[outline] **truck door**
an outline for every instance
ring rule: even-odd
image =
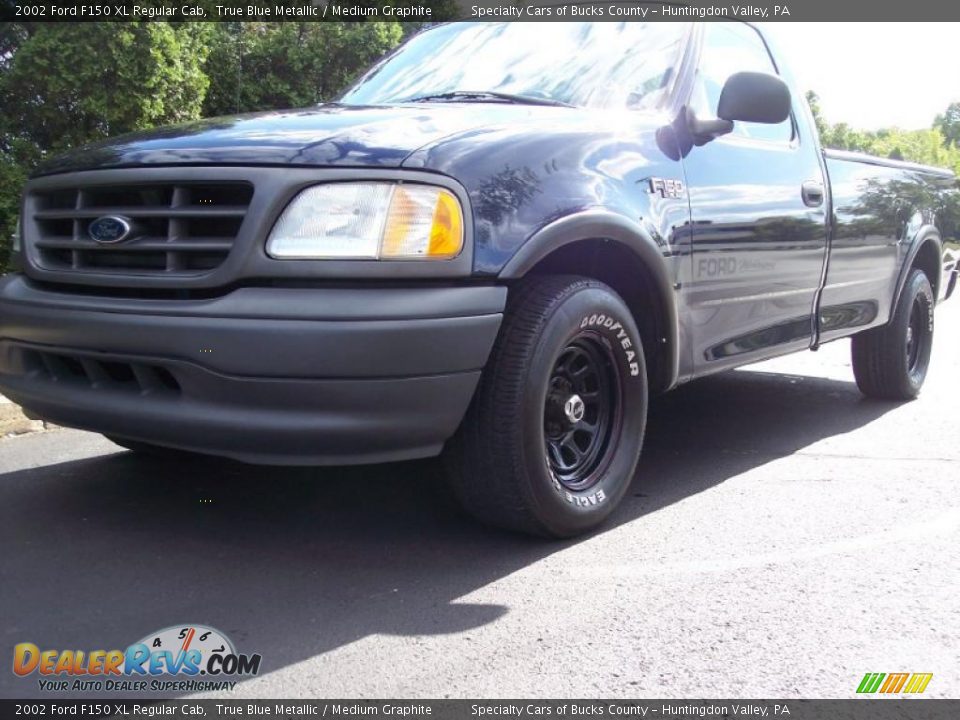
[[[793,115],[781,124],[735,123],[733,132],[692,147],[683,160],[691,207],[692,267],[684,295],[691,321],[694,374],[702,374],[810,346],[813,334],[813,305],[822,277],[827,241],[826,202],[822,171],[816,146],[797,97],[793,97]],[[777,68],[760,34],[751,27],[740,23],[704,23],[698,64],[687,102],[698,118],[715,118],[721,89],[730,75],[741,70],[777,74]]]

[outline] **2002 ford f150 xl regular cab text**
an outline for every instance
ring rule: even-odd
[[[467,510],[489,523],[550,536],[571,536],[597,526],[619,502],[635,474],[644,434],[648,397],[700,376],[853,335],[853,365],[858,385],[867,396],[907,401],[919,392],[931,356],[934,307],[957,283],[957,186],[951,172],[821,149],[807,104],[757,28],[739,23],[460,24],[429,28],[369,71],[339,101],[308,109],[219,118],[117,138],[48,161],[26,185],[16,255],[20,270],[0,282],[0,390],[35,414],[61,424],[97,431],[134,450],[180,449],[268,464],[336,464],[386,461],[442,455],[452,488]]]

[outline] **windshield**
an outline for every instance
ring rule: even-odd
[[[394,54],[376,66],[340,99],[344,104],[367,105],[395,104],[457,91],[489,91],[549,100],[579,107],[649,109],[658,108],[671,85],[688,29],[687,23],[535,23],[520,22],[514,23],[455,23],[434,28],[415,37]]]

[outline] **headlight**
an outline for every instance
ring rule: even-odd
[[[463,218],[460,203],[450,191],[435,186],[381,182],[354,182],[317,185],[301,191],[286,208],[274,226],[267,241],[267,254],[278,259],[449,259],[459,254],[463,245]]]
[[[17,253],[21,252],[22,247],[21,230],[21,220],[18,214],[13,235],[11,239],[11,246],[12,252]]]

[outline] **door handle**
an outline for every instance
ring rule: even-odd
[[[824,187],[822,183],[815,181],[808,181],[802,184],[801,190],[802,198],[805,204],[810,207],[818,207],[822,205],[824,200]]]

